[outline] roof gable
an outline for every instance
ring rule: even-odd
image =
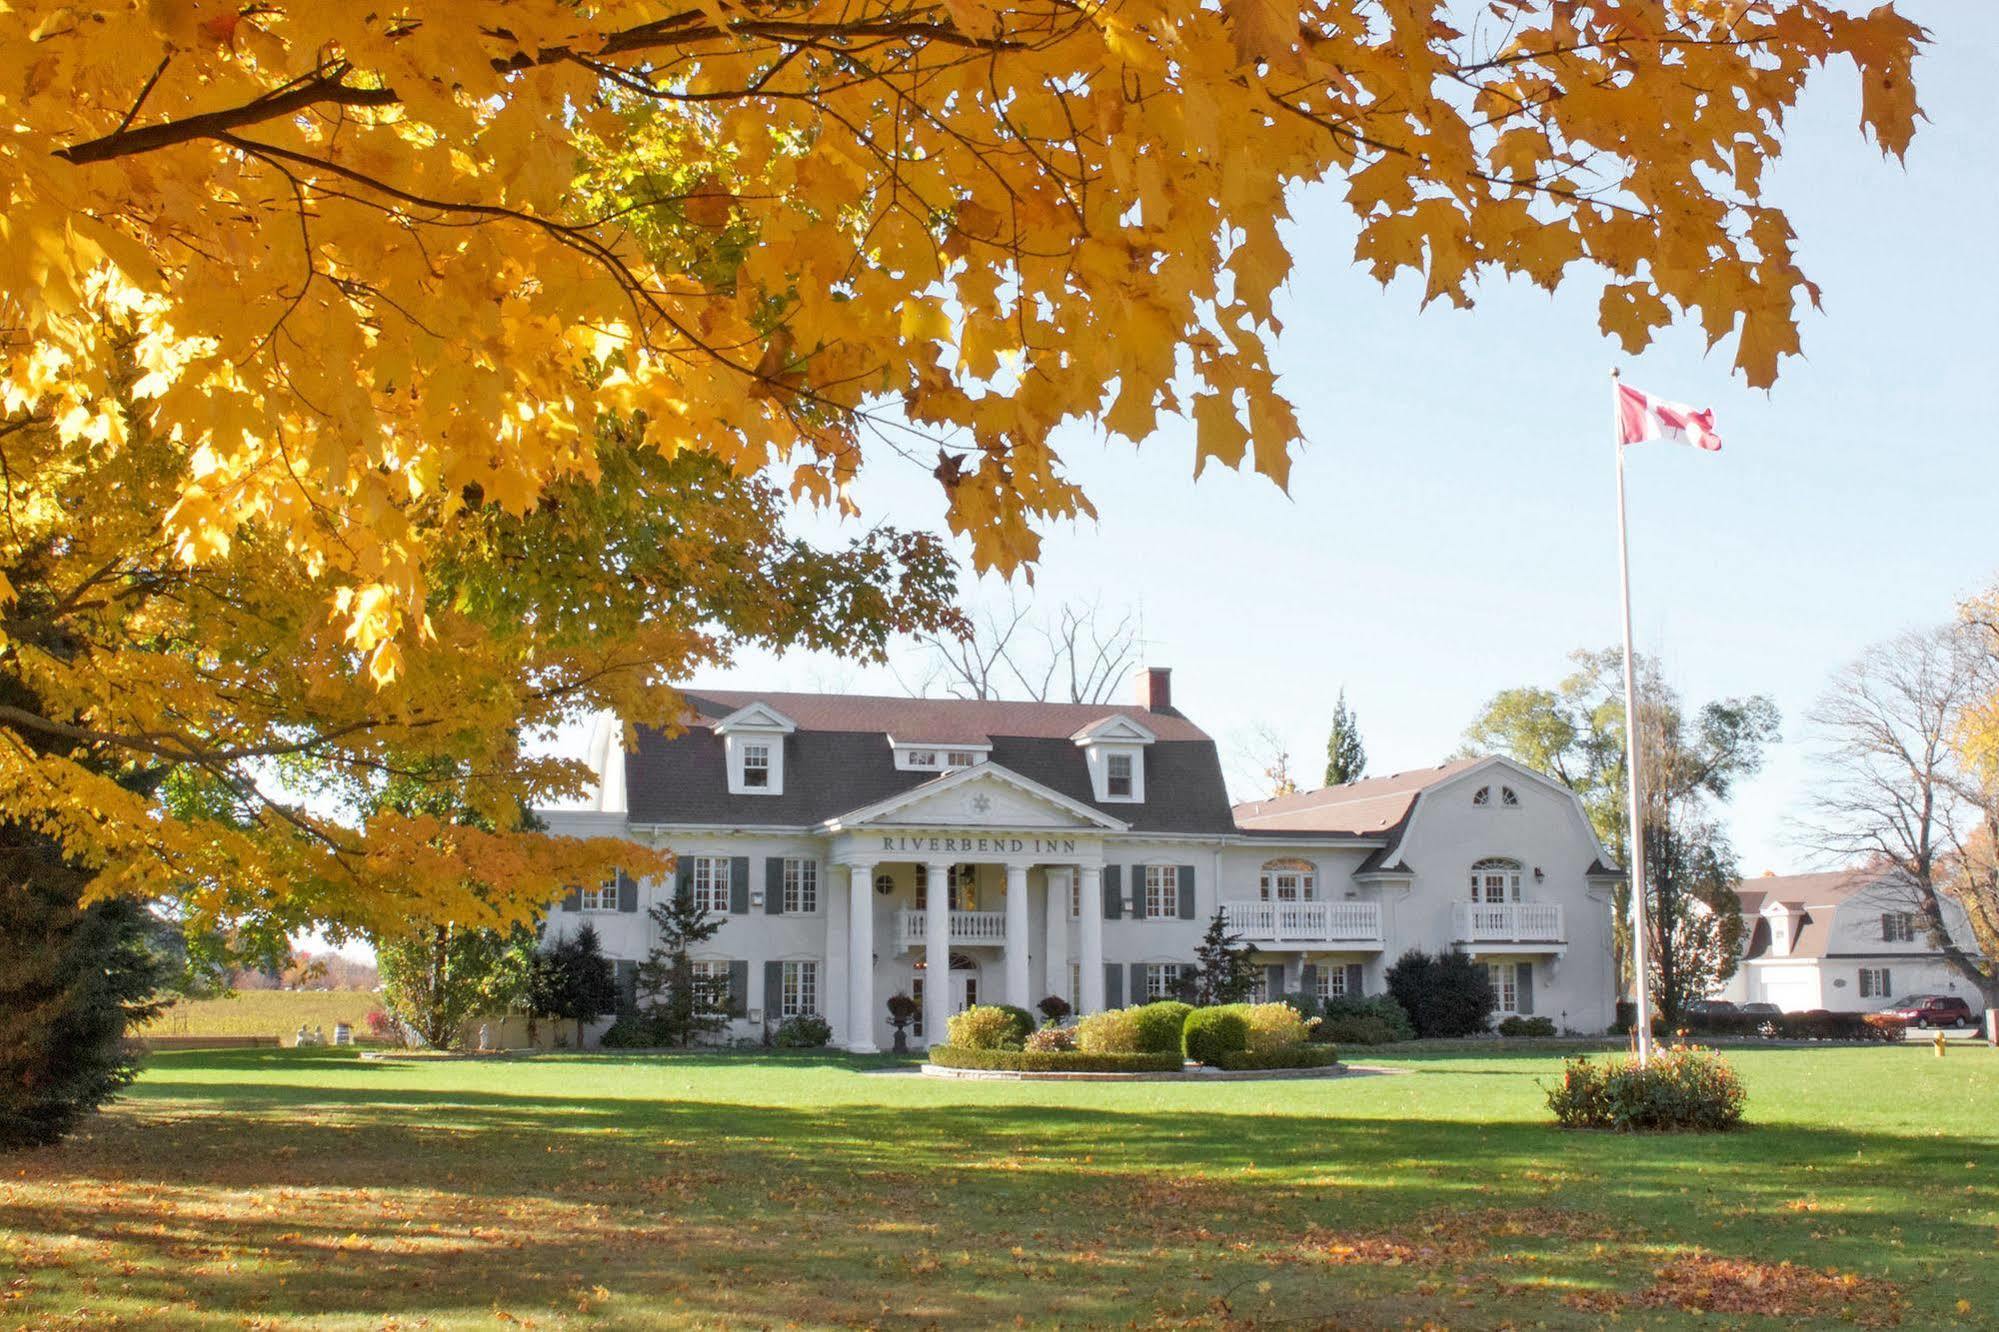
[[[1126,715],[1119,713],[1096,721],[1074,733],[1071,738],[1081,745],[1116,742],[1150,745],[1159,738],[1154,732]]]
[[[1124,832],[1130,825],[997,764],[981,763],[931,780],[912,789],[826,820],[828,828],[843,829],[871,826],[939,826],[1077,828]]]
[[[754,700],[714,722],[711,728],[716,734],[727,734],[738,731],[765,731],[789,734],[798,730],[797,723],[767,703]]]

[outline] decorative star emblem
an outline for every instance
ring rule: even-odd
[[[992,806],[992,800],[987,794],[979,793],[971,797],[970,806],[974,813],[981,815],[989,813]]]

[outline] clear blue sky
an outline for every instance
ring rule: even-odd
[[[1859,136],[1857,80],[1848,66],[1822,73],[1793,122],[1766,197],[1790,211],[1802,264],[1824,289],[1824,311],[1805,318],[1804,350],[1767,395],[1731,376],[1729,343],[1706,356],[1696,327],[1673,329],[1633,359],[1596,332],[1595,287],[1579,282],[1552,298],[1522,285],[1486,287],[1473,311],[1418,310],[1420,287],[1406,280],[1384,291],[1351,262],[1353,227],[1333,190],[1307,190],[1298,198],[1278,364],[1311,443],[1297,460],[1288,497],[1260,478],[1214,471],[1193,483],[1191,430],[1174,424],[1137,450],[1075,431],[1063,452],[1103,514],[1100,523],[1050,533],[1036,596],[1143,603],[1148,662],[1173,667],[1176,702],[1229,750],[1261,722],[1284,736],[1300,773],[1317,772],[1335,689],[1346,686],[1377,774],[1441,761],[1485,699],[1504,685],[1555,681],[1571,648],[1614,644],[1619,633],[1606,373],[1616,363],[1637,386],[1716,408],[1727,449],[1716,457],[1666,445],[1643,446],[1630,458],[1636,635],[1689,700],[1760,691],[1774,695],[1786,718],[1784,743],[1732,807],[1745,872],[1803,866],[1784,824],[1810,777],[1804,714],[1832,671],[1872,640],[1950,615],[1957,600],[1999,574],[1999,468],[1985,395],[1995,384],[1995,218],[1999,218],[1999,159],[1989,83],[1999,40],[1999,6],[1927,0],[1900,5],[1936,38],[1919,67],[1920,99],[1930,118],[1901,168]],[[748,658],[694,682],[709,686],[900,691],[889,672],[801,655]],[[941,499],[923,470],[882,453],[858,491],[869,519],[941,527]]]

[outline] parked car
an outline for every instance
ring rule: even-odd
[[[1899,1018],[1914,1027],[1947,1027],[1963,1028],[1972,1025],[1975,1019],[1966,1000],[1956,996],[1932,995],[1915,995],[1893,1001],[1878,1010],[1882,1014]]]
[[[1685,1007],[1685,1015],[1691,1017],[1713,1017],[1734,1015],[1742,1011],[1733,1001],[1713,999],[1703,999],[1689,1002]]]
[[[1782,1012],[1779,1006],[1773,1003],[1758,1001],[1742,1003],[1738,1009],[1744,1015],[1764,1017],[1780,1016]]]

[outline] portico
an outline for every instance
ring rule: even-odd
[[[836,871],[847,878],[834,892],[845,899],[844,920],[828,916],[828,973],[837,954],[845,975],[845,1012],[830,1015],[837,1041],[856,1054],[877,1051],[876,1029],[891,989],[882,989],[885,962],[912,955],[921,962],[922,1033],[931,1042],[942,1040],[954,1002],[948,978],[954,950],[998,951],[1000,989],[978,997],[1030,1008],[1039,998],[1034,986],[1036,954],[1046,989],[1067,989],[1053,980],[1066,965],[1072,904],[1076,907],[1077,953],[1084,1011],[1103,1007],[1102,835],[1126,824],[992,763],[980,763],[878,804],[826,822]],[[1037,949],[1033,926],[1037,896],[1044,926]]]

